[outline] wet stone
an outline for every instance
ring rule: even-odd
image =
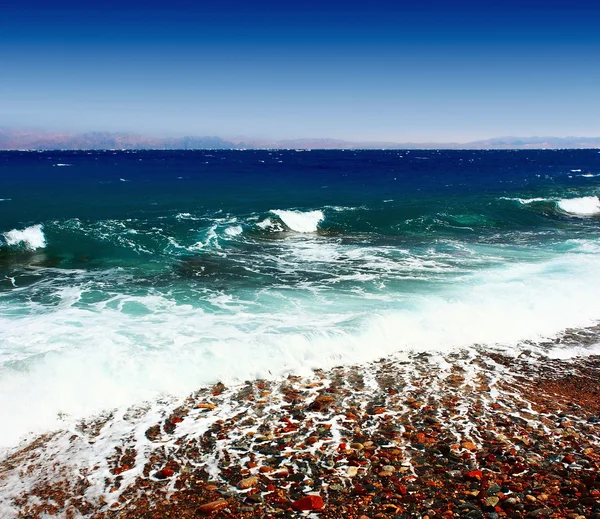
[[[495,483],[488,488],[487,493],[489,495],[494,495],[501,491],[501,487]]]
[[[494,507],[498,504],[499,500],[499,498],[495,496],[493,496],[486,499],[485,506],[488,507]]]
[[[54,486],[43,486],[46,454],[56,452],[62,438],[19,453],[0,465],[2,475],[28,477],[25,466],[37,479],[25,481],[33,493],[15,498],[20,516],[38,519],[48,516],[67,517],[66,506],[74,506],[73,515],[85,519],[138,519],[142,517],[196,519],[204,515],[219,518],[296,518],[313,513],[322,519],[397,518],[512,518],[539,517],[589,519],[600,513],[596,502],[600,497],[600,459],[597,427],[588,418],[600,415],[600,407],[589,388],[600,373],[600,358],[587,357],[575,363],[537,358],[534,353],[513,359],[490,353],[448,354],[445,359],[459,384],[447,384],[428,356],[409,356],[409,361],[398,362],[387,359],[365,366],[314,372],[313,378],[287,377],[279,381],[258,381],[230,389],[214,386],[189,397],[183,405],[165,411],[151,428],[143,422],[147,437],[138,445],[139,436],[119,438],[112,455],[79,478],[65,460],[52,466]],[[115,504],[108,508],[97,499],[86,502],[85,477],[96,477],[108,465],[104,490]],[[105,425],[78,430],[79,437],[62,443],[92,450],[99,432],[111,431]],[[116,477],[141,461],[134,453],[149,452],[136,481]],[[174,471],[172,478],[160,482],[155,474],[165,469]],[[0,494],[10,487],[0,479]],[[492,400],[489,390],[493,387],[497,395]]]

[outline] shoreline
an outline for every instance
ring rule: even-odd
[[[81,423],[76,429],[41,436],[0,463],[0,516],[8,518],[82,517],[97,519],[174,517],[181,519],[202,517],[273,518],[301,517],[383,519],[388,518],[511,517],[600,518],[600,355],[563,360],[549,359],[527,351],[514,358],[495,352],[466,350],[446,355],[415,353],[402,360],[392,357],[362,365],[314,371],[311,377],[290,377],[274,381],[258,380],[228,388],[220,384],[194,392],[179,406],[138,407]]]

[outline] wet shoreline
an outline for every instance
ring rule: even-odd
[[[276,381],[258,380],[228,388],[220,384],[196,392],[183,401],[158,403],[155,408],[136,408],[80,424],[76,429],[44,436],[0,462],[0,510],[15,518],[74,517],[94,518],[223,517],[254,518],[297,517],[310,513],[323,518],[496,517],[600,517],[600,356],[558,360],[527,351],[516,357],[468,350],[444,356],[414,353],[400,359],[392,357],[368,364],[314,372],[311,377],[290,377]]]

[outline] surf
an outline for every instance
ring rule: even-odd
[[[46,238],[41,224],[37,224],[23,229],[14,229],[3,233],[3,235],[5,242],[8,247],[12,247],[21,248],[30,251],[35,251],[46,247]]]

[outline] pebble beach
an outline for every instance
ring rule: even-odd
[[[525,350],[516,357],[474,349],[444,356],[421,353],[385,358],[373,363],[314,371],[311,377],[290,376],[273,381],[257,380],[230,387],[219,384],[196,391],[182,401],[164,402],[159,410],[142,407],[80,423],[76,428],[39,437],[5,459],[0,466],[0,507],[4,518],[35,519],[53,517],[102,519],[217,518],[354,518],[359,519],[540,517],[574,519],[600,518],[600,357],[594,355],[566,360],[552,359]],[[556,342],[585,342],[588,331],[570,332]]]

